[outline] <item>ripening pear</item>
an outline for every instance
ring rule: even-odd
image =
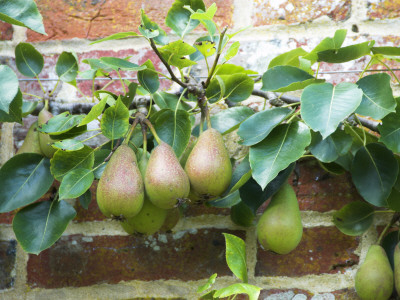
[[[97,186],[97,202],[100,209],[105,216],[110,217],[117,217],[123,219],[132,217],[138,214],[143,206],[144,196],[144,184],[137,163],[134,151],[127,145],[123,144],[117,148],[106,166]]]
[[[45,133],[39,132],[39,137],[40,147],[42,152],[46,157],[51,158],[52,158],[57,149],[54,148],[50,145],[55,141],[49,136],[50,135]],[[40,126],[44,124],[53,117],[52,113],[49,112],[45,106],[39,113],[38,118],[38,126]]]
[[[144,178],[146,194],[151,202],[158,207],[165,209],[171,209],[176,205],[179,199],[185,198],[188,196],[190,189],[190,185],[188,177],[179,162],[171,146],[170,146],[164,142],[162,142],[152,150],[147,166],[146,173]]]
[[[39,131],[37,130],[37,126],[38,126],[37,122],[34,122],[30,127],[22,145],[19,149],[16,154],[27,153],[37,153],[43,155],[43,154],[40,147],[39,138]]]
[[[379,245],[371,245],[368,251],[364,262],[358,270],[355,277],[355,288],[358,295],[362,300],[385,300],[389,299],[393,291],[393,273],[388,258],[384,249]]]
[[[209,198],[220,196],[228,187],[231,181],[232,175],[232,168],[228,152],[226,148],[221,134],[216,130],[212,128],[209,128],[200,135],[186,162],[185,170],[188,175],[193,192]]]
[[[257,225],[257,234],[258,240],[264,249],[270,250],[279,254],[286,254],[294,250],[301,241],[303,230],[298,202],[293,188],[286,182],[272,198],[271,201],[260,218]]]

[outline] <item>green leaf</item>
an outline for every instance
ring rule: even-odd
[[[100,61],[110,68],[116,71],[122,70],[129,71],[138,71],[146,69],[146,66],[140,66],[136,64],[130,62],[124,59],[113,57],[102,57],[101,56]]]
[[[354,236],[358,236],[362,234],[369,229],[373,222],[374,210],[372,206],[364,202],[359,201],[355,201],[348,204],[343,207],[338,211],[333,214],[333,221],[337,228],[343,233],[347,235]]]
[[[314,84],[305,88],[301,96],[301,114],[304,121],[315,131],[319,131],[324,139],[325,138],[335,131],[340,123],[352,113],[353,113],[360,103],[362,98],[362,91],[354,84],[345,82],[334,86],[330,83]]]
[[[393,210],[397,212],[400,212],[400,191],[399,191],[395,188],[393,188],[387,200],[389,209]]]
[[[23,101],[22,106],[22,117],[25,117],[32,113],[36,108],[38,104],[38,102],[28,101]]]
[[[84,145],[81,141],[71,139],[68,139],[64,140],[58,141],[52,144],[52,147],[58,149],[60,149],[64,151],[76,151],[81,149],[85,146]]]
[[[191,12],[183,6],[189,6],[194,11],[200,10],[205,11],[205,6],[202,0],[176,0],[168,12],[165,20],[165,24],[173,30],[176,34],[182,38],[186,34],[190,32],[199,25],[199,21],[191,19]]]
[[[398,47],[382,46],[384,47],[372,47],[371,49],[374,55],[375,54],[380,54],[390,56],[400,56],[400,48]]]
[[[296,67],[300,67],[300,62],[299,57],[306,55],[308,52],[301,48],[298,48],[291,50],[282,54],[277,56],[271,60],[268,66],[268,70],[276,66],[280,66],[287,65]]]
[[[45,194],[51,186],[54,180],[50,172],[50,161],[39,154],[29,153],[25,153],[14,156],[6,162],[0,170],[0,212],[7,212],[31,203],[37,200]]]
[[[213,18],[217,10],[217,7],[215,3],[213,3],[210,7],[209,6],[205,12],[203,12],[202,13],[201,8],[196,12],[191,14],[191,18],[193,19],[202,20],[207,20],[211,21]]]
[[[157,92],[153,94],[153,99],[156,105],[161,109],[170,108],[168,109],[175,110],[179,100],[179,97],[176,95],[161,91]],[[178,109],[187,110],[191,109],[191,106],[186,103],[181,101],[179,104]]]
[[[78,59],[75,53],[69,52],[64,52],[66,51],[62,52],[57,61],[56,66],[56,72],[61,81],[69,83],[75,86],[76,86],[76,79],[79,69],[78,63]]]
[[[210,276],[206,283],[203,285],[198,287],[197,292],[197,293],[201,293],[205,291],[210,288],[211,288],[211,287],[215,282],[216,276],[217,278],[217,273],[214,273],[214,274]]]
[[[251,169],[249,159],[249,155],[246,155],[244,159],[235,167],[232,177],[230,185],[227,190],[229,194],[232,193],[237,190],[247,182],[251,177]]]
[[[56,135],[67,132],[69,130],[74,127],[78,125],[84,117],[84,115],[73,115],[68,112],[64,112],[60,114],[53,117],[46,123],[38,127],[38,131],[46,133],[50,133],[54,135]]]
[[[89,169],[93,168],[94,162],[94,150],[86,145],[82,149],[75,151],[67,151],[57,150],[52,159],[50,169],[53,175],[58,181],[62,181],[63,177],[72,170],[80,168]]]
[[[396,153],[400,153],[400,107],[398,106],[395,113],[391,113],[382,119],[382,124],[378,125],[378,129],[381,135],[379,141],[383,143],[391,150]]]
[[[24,208],[16,214],[13,220],[13,229],[16,237],[19,243],[26,253],[30,253],[37,254],[53,245],[61,236],[70,222],[76,215],[75,209],[65,201],[61,200],[62,201],[48,201],[35,203]]]
[[[238,134],[243,140],[242,144],[247,146],[251,146],[256,144],[260,142],[280,123],[293,111],[288,108],[276,107],[278,108],[273,108],[259,112],[253,115],[243,122],[239,127]]]
[[[381,244],[385,251],[389,260],[391,266],[394,271],[394,254],[395,248],[399,242],[399,230],[394,230],[396,231],[392,231],[384,236],[384,237]]]
[[[145,70],[139,71],[137,75],[139,83],[151,94],[155,93],[158,89],[160,85],[158,74],[155,72],[155,68],[151,60],[147,60],[144,64],[147,68]]]
[[[15,49],[15,60],[17,68],[20,73],[28,77],[37,77],[42,70],[44,65],[44,61],[43,57],[31,44],[25,43],[19,43]]]
[[[81,126],[74,127],[63,133],[59,134],[58,133],[56,134],[50,133],[50,137],[53,139],[63,140],[64,139],[71,139],[75,137],[79,136],[84,133],[87,132],[87,126],[85,125]]]
[[[311,136],[309,128],[301,122],[292,122],[294,123],[280,125],[273,129],[266,139],[250,148],[250,164],[253,171],[253,177],[263,189],[277,176],[280,171],[288,167],[293,162],[300,158],[304,153],[306,147],[311,143]]]
[[[83,63],[89,64],[90,68],[94,70],[102,70],[107,71],[107,72],[112,70],[112,68],[106,64],[101,61],[100,59],[89,58],[87,59],[82,60]]]
[[[95,154],[94,165],[93,164],[94,171],[94,175],[96,179],[100,179],[103,172],[108,162],[107,162],[103,164],[104,160],[110,155],[111,151],[111,149],[102,149],[95,151],[94,156]]]
[[[252,210],[247,204],[242,201],[240,201],[240,202],[232,207],[231,208],[230,213],[230,217],[233,222],[238,225],[244,227],[250,227],[255,225],[255,215]]]
[[[92,194],[89,188],[84,194],[79,197],[79,201],[81,205],[84,209],[88,209],[91,201],[92,199]]]
[[[214,207],[223,208],[229,208],[241,202],[240,195],[238,191],[234,191],[234,192],[227,195],[223,197],[218,198],[214,200],[211,200],[207,202],[207,205]]]
[[[240,238],[234,235],[226,233],[223,233],[226,243],[226,260],[228,266],[235,276],[239,278],[242,282],[247,283],[248,279],[247,273],[246,254],[246,247],[244,241]]]
[[[64,176],[61,183],[59,190],[59,195],[60,199],[71,199],[76,198],[80,196],[86,192],[90,187],[93,182],[94,178],[94,174],[93,174],[92,170],[81,168],[76,168]]]
[[[230,75],[239,73],[248,74],[257,74],[257,72],[250,70],[246,70],[244,67],[226,63],[226,64],[219,65],[217,66],[215,74],[218,75]]]
[[[391,78],[389,74],[383,73],[379,73],[366,76],[362,78],[356,83],[363,92],[362,102],[358,108],[357,107],[356,113],[376,119],[381,119],[390,113],[395,111],[396,104],[390,83]]]
[[[21,124],[22,124],[22,108],[23,102],[22,98],[23,98],[22,94],[20,90],[18,90],[18,92],[12,101],[9,107],[8,108],[9,113],[7,113],[2,110],[0,110],[0,122],[17,122]]]
[[[372,46],[374,45],[374,41],[368,41],[366,42],[349,46],[338,49],[331,49],[320,52],[318,52],[318,61],[321,61],[331,63],[342,63],[354,60],[363,56],[370,54]]]
[[[236,56],[239,50],[240,44],[240,43],[241,42],[237,41],[233,43],[232,44],[227,51],[224,57],[223,63],[224,62],[229,61],[231,59]]]
[[[132,37],[136,37],[141,36],[135,32],[131,31],[129,32],[120,32],[98,40],[91,43],[89,44],[91,45],[102,42],[112,40],[122,39]]]
[[[196,41],[194,45],[197,50],[202,54],[204,58],[206,58],[215,54],[216,50],[216,46],[215,42],[207,41]],[[192,60],[196,60],[197,59],[193,59],[192,56],[190,57]],[[190,54],[193,55],[194,53]]]
[[[221,96],[233,102],[239,102],[245,100],[249,98],[253,90],[254,86],[254,81],[250,77],[245,74],[237,73],[238,74],[226,75],[219,75],[214,79],[210,83],[206,90],[206,95],[210,103],[213,103],[219,100]],[[218,76],[222,81],[224,86],[221,89],[221,82],[218,80]]]
[[[1,110],[8,114],[9,112],[9,108],[11,104],[17,95],[19,91],[19,85],[17,76],[11,68],[5,65],[0,65],[0,110]]]
[[[189,114],[183,110],[179,110],[174,111],[167,109],[159,115],[155,121],[154,126],[158,135],[159,135],[160,139],[170,145],[173,149],[178,158],[184,151],[189,142],[190,137],[191,133],[191,123],[189,118]]]
[[[43,19],[39,12],[35,3],[33,0],[14,0],[12,1],[0,1],[0,20],[12,24],[29,28],[30,29],[42,34],[46,34],[43,23]]]
[[[85,125],[91,122],[101,115],[105,107],[107,102],[107,98],[112,96],[107,95],[107,96],[103,98],[100,102],[93,106],[88,114],[83,118],[79,124],[79,126]]]
[[[352,137],[345,133],[343,130],[337,129],[334,133],[323,139],[320,133],[312,132],[312,141],[309,148],[312,154],[319,160],[326,163],[332,162],[338,159],[339,156],[343,156],[350,150],[352,143]]]
[[[196,52],[197,49],[181,40],[179,40],[170,43],[158,49],[161,54],[168,64],[178,67],[180,69],[196,64],[195,62],[188,59],[184,56],[192,54]]]
[[[129,127],[129,111],[127,107],[123,104],[120,97],[119,97],[115,105],[106,109],[101,120],[101,124],[100,124],[103,135],[112,140],[117,139],[123,137],[126,132],[128,131]]]
[[[145,14],[143,8],[141,11],[141,25],[139,26],[139,30],[143,35],[149,39],[152,38],[156,44],[163,45],[167,44],[169,39],[164,30],[157,24],[149,19],[147,15]]]
[[[342,29],[336,31],[333,38],[328,37],[324,39],[308,54],[303,57],[308,60],[309,60],[313,63],[317,61],[318,57],[318,52],[321,52],[325,50],[332,49],[339,49],[342,45],[344,41],[347,34],[347,30],[346,29]]]
[[[351,173],[353,181],[360,195],[368,202],[376,206],[388,207],[387,199],[390,194],[398,176],[399,168],[398,164],[392,152],[382,145],[377,143],[373,143],[360,148],[355,155],[351,168]]]
[[[292,66],[276,66],[270,69],[269,69],[263,74],[262,79],[263,84],[261,89],[267,91],[282,92],[293,91],[305,88],[307,86],[314,83],[322,82],[323,80],[316,79],[311,75],[305,71],[299,68]]]
[[[256,300],[258,299],[260,294],[261,288],[260,288],[256,286],[244,283],[236,283],[238,284],[233,284],[227,287],[223,288],[219,290],[214,293],[213,297],[218,299],[228,297],[232,295],[242,294],[246,294],[249,296],[249,300]]]

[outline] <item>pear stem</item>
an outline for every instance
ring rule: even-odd
[[[146,154],[147,150],[147,129],[145,124],[143,124],[142,127],[143,143],[143,153]]]
[[[151,123],[148,119],[144,119],[143,121],[149,128],[151,132],[159,145],[160,143],[161,145],[162,141],[157,134],[155,129]]]
[[[133,122],[133,123],[123,143],[124,144],[128,144],[130,139],[132,135],[134,130],[138,123],[138,119],[136,118]]]
[[[400,219],[400,213],[394,213],[392,218],[390,222],[389,222],[381,233],[378,239],[377,244],[381,245],[383,238],[386,234],[386,233],[389,229],[391,227]]]

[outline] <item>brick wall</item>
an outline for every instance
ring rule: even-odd
[[[228,211],[191,205],[172,232],[145,236],[127,236],[116,221],[105,220],[95,203],[95,186],[92,187],[93,200],[88,211],[75,204],[78,214],[63,236],[54,246],[37,256],[25,254],[15,240],[11,225],[13,213],[0,214],[0,298],[9,299],[160,299],[195,299],[197,286],[204,283],[211,274],[218,273],[217,288],[236,281],[225,264],[223,231],[235,234],[246,240],[250,282],[263,288],[261,299],[358,299],[353,289],[355,272],[365,256],[368,246],[376,240],[376,228],[387,221],[383,217],[375,219],[374,226],[362,237],[346,237],[336,229],[331,221],[333,212],[349,202],[360,198],[352,184],[348,174],[328,177],[313,161],[305,161],[299,164],[300,177],[294,186],[301,207],[304,230],[303,238],[297,249],[288,255],[281,256],[261,250],[257,243],[254,228],[241,228],[232,223]],[[398,46],[400,42],[400,1],[396,0],[273,0],[218,0],[217,23],[237,29],[250,25],[254,26],[236,38],[241,44],[240,53],[232,62],[260,72],[265,71],[269,61],[278,54],[300,46],[309,51],[324,37],[333,35],[335,29],[348,28],[347,44],[374,39],[378,45]],[[45,67],[41,77],[54,78],[55,74],[54,65],[61,51],[76,51],[80,60],[90,57],[113,56],[121,57],[132,56],[131,61],[142,63],[151,58],[158,69],[162,69],[161,64],[142,39],[132,39],[107,42],[90,46],[90,40],[104,37],[116,32],[136,30],[139,23],[139,12],[142,7],[154,21],[161,24],[173,0],[37,0],[49,36],[43,36],[21,28],[0,23],[0,62],[14,66],[14,47],[20,41],[30,41],[45,55]],[[323,63],[320,71],[357,70],[365,65],[367,59],[361,58],[355,62],[332,66]],[[61,101],[82,101],[82,97],[66,84],[57,89],[57,99]],[[324,74],[325,78],[332,83],[357,80],[358,74]],[[28,118],[23,126],[15,125],[16,147],[20,144],[17,136],[23,136],[34,118]],[[22,82],[22,90],[40,94],[39,86],[32,82]],[[91,84],[82,80],[78,85],[84,93],[89,94]],[[251,107],[257,109],[257,98],[245,102]],[[45,87],[51,89],[56,82],[44,81]],[[193,41],[202,33],[198,31],[188,37]],[[106,83],[98,81],[99,88]],[[201,65],[195,71],[202,72]],[[166,81],[162,87],[169,88]]]

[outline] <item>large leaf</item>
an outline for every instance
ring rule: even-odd
[[[392,210],[397,211],[395,212],[400,212],[400,191],[399,191],[395,188],[393,188],[387,200],[388,204],[388,207]]]
[[[121,32],[114,34],[110,35],[110,36],[100,39],[90,43],[90,45],[106,41],[111,40],[123,39],[125,38],[141,36],[135,32],[131,31],[129,32]]]
[[[113,97],[108,95],[108,96],[104,97],[100,102],[93,106],[89,112],[82,120],[79,124],[80,126],[85,125],[89,123],[94,120],[101,115],[106,105],[108,97]]]
[[[166,109],[159,115],[155,121],[154,125],[155,129],[161,140],[165,142],[171,146],[175,152],[176,156],[179,157],[184,151],[189,142],[190,137],[191,133],[191,124],[189,116],[187,112],[183,110],[179,110],[173,111],[169,109]]]
[[[25,43],[19,43],[15,49],[15,60],[17,68],[20,73],[28,77],[36,77],[42,70],[44,65],[44,61],[43,57],[31,44]]]
[[[0,65],[0,110],[1,110],[8,114],[9,112],[9,108],[12,102],[17,95],[19,88],[18,78],[14,72],[11,68],[5,65]]]
[[[38,102],[36,101],[23,101],[22,106],[22,117],[25,117],[32,113],[36,108],[38,104]]]
[[[395,113],[391,113],[382,119],[382,124],[378,126],[379,131],[381,135],[379,141],[384,143],[389,149],[396,153],[400,153],[400,107],[398,106]]]
[[[334,213],[333,218],[334,223],[340,231],[347,235],[353,236],[357,236],[362,234],[369,229],[372,224],[373,220],[374,210],[372,206],[364,202],[359,201],[355,201],[348,204],[343,207],[338,211]]]
[[[382,241],[382,247],[384,248],[392,268],[394,271],[394,254],[395,248],[399,242],[399,232],[400,231],[396,230],[385,235]]]
[[[254,81],[250,77],[245,74],[241,73],[238,73],[230,75],[219,75],[214,79],[210,83],[206,90],[206,95],[211,104],[217,101],[222,97],[227,99],[233,102],[239,102],[245,100],[250,97],[254,87]]]
[[[37,200],[45,194],[53,183],[54,179],[50,172],[50,163],[49,159],[45,158],[41,155],[32,153],[24,153],[15,156],[6,162],[0,170],[0,212],[7,212],[31,203]]]
[[[129,127],[129,111],[127,107],[122,103],[121,98],[118,99],[115,105],[106,109],[101,120],[101,124],[102,134],[111,140],[117,139],[123,137],[127,131]]]
[[[324,39],[308,54],[303,57],[308,60],[309,60],[313,63],[317,61],[318,57],[318,52],[321,52],[325,50],[334,49],[339,49],[342,45],[344,41],[347,34],[347,30],[345,29],[341,29],[336,31],[333,38],[328,37]]]
[[[153,99],[160,109],[163,109],[168,108],[172,110],[175,110],[177,106],[178,105],[178,110],[179,109],[187,110],[191,109],[191,106],[186,103],[181,101],[179,105],[178,104],[179,97],[176,95],[161,91],[157,92],[153,94]]]
[[[342,63],[354,60],[363,56],[370,54],[374,41],[368,41],[366,42],[349,46],[338,49],[332,49],[323,51],[318,53],[318,61],[322,61],[330,63]]]
[[[231,220],[236,224],[243,227],[250,227],[255,225],[255,214],[252,210],[247,204],[242,201],[239,202],[239,203],[231,207],[230,214]],[[236,191],[239,193],[241,192]]]
[[[141,11],[141,25],[139,26],[139,30],[144,36],[148,38],[152,38],[156,44],[163,45],[167,44],[169,39],[164,30],[157,24],[149,19],[147,15],[145,14],[143,8]]]
[[[70,221],[76,216],[76,212],[74,208],[62,199],[61,201],[48,201],[36,203],[28,206],[19,211],[15,216],[13,220],[13,229],[19,243],[25,252],[37,254],[53,245],[60,237],[65,230]]]
[[[82,149],[84,146],[84,144],[80,141],[72,139],[66,139],[64,140],[58,141],[52,144],[52,147],[58,149],[60,149],[66,151],[74,151]]]
[[[249,296],[249,300],[256,300],[258,299],[260,294],[261,288],[260,288],[256,286],[244,283],[237,283],[223,288],[215,292],[213,296],[216,299],[225,298],[234,295],[242,294],[246,294]]]
[[[101,56],[100,61],[110,68],[116,71],[122,70],[129,71],[138,71],[146,69],[146,66],[140,66],[136,64],[130,62],[124,59],[113,57],[102,57]]]
[[[253,115],[243,122],[239,127],[238,134],[243,140],[242,144],[247,146],[251,146],[256,144],[263,140],[276,126],[286,118],[291,111],[289,108],[284,108],[278,107],[259,112]]]
[[[246,157],[236,166],[232,175],[231,183],[230,184],[227,190],[229,192],[227,193],[232,193],[237,190],[247,182],[251,177],[251,169],[248,155],[246,155]]]
[[[305,122],[315,131],[319,131],[324,139],[325,138],[335,131],[340,123],[352,113],[353,113],[360,103],[362,98],[362,91],[354,84],[345,82],[334,86],[330,83],[314,84],[305,88],[301,97],[301,115]]]
[[[151,94],[155,93],[158,89],[160,84],[159,80],[158,75],[155,71],[155,68],[151,60],[147,60],[144,64],[147,68],[145,70],[139,71],[137,75],[139,83]]]
[[[17,122],[21,124],[22,124],[22,114],[23,98],[22,94],[20,90],[19,89],[16,95],[10,104],[8,108],[9,113],[4,112],[6,111],[0,110],[0,122]]]
[[[263,189],[277,176],[280,171],[288,167],[293,162],[300,158],[304,153],[306,147],[311,143],[311,136],[309,128],[301,122],[294,122],[289,124],[283,124],[278,126],[270,133],[266,139],[250,148],[250,164],[253,171],[253,177]]]
[[[246,283],[248,282],[247,268],[246,257],[246,247],[244,241],[240,238],[234,235],[226,233],[223,233],[225,238],[226,244],[226,258],[227,264],[230,269],[234,274],[237,277],[243,282]]]
[[[224,208],[229,208],[237,204],[241,201],[239,192],[237,190],[233,192],[232,193],[220,198],[208,201],[207,204],[208,205],[213,207]]]
[[[373,143],[360,148],[355,155],[351,168],[351,173],[353,181],[358,191],[363,198],[370,203],[376,206],[388,207],[387,199],[390,194],[398,176],[399,168],[397,161],[391,151],[381,144]]]
[[[84,117],[84,115],[73,115],[68,112],[64,112],[60,114],[53,117],[47,122],[38,127],[39,132],[50,133],[56,135],[66,132],[80,123]]]
[[[62,52],[57,61],[56,66],[56,72],[60,79],[64,82],[71,83],[69,84],[76,85],[76,81],[75,80],[77,76],[79,69],[78,63],[78,59],[75,53],[67,52],[63,51],[65,52]]]
[[[73,170],[63,177],[59,190],[59,195],[60,199],[71,199],[76,198],[80,196],[86,192],[90,187],[94,179],[94,175],[92,170],[82,168],[78,168]]]
[[[372,47],[371,49],[374,54],[380,54],[390,56],[400,56],[400,48],[398,47],[384,46],[382,47]]]
[[[305,55],[309,53],[303,49],[300,47],[301,48],[296,48],[294,49],[277,56],[271,60],[268,66],[268,69],[272,68],[276,66],[289,65],[289,66],[300,67],[300,62],[299,57],[300,57]]]
[[[376,119],[381,119],[390,113],[395,111],[396,104],[390,83],[391,78],[389,74],[383,73],[379,73],[366,76],[360,79],[357,84],[363,93],[362,101],[359,107],[357,108],[356,113]]]
[[[192,54],[196,52],[196,48],[181,40],[179,40],[170,43],[158,49],[161,54],[168,64],[178,67],[180,69],[196,64],[196,62],[192,61],[185,56]]]
[[[15,0],[9,1],[5,0],[0,2],[0,20],[12,24],[29,28],[30,29],[42,34],[46,34],[43,23],[43,19],[38,10],[34,0]]]

